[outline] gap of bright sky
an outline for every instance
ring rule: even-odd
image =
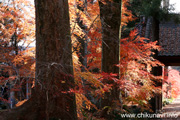
[[[171,12],[180,13],[180,0],[170,0],[170,4],[172,4],[174,6],[175,10]]]

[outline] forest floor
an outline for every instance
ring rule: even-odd
[[[162,111],[162,115],[165,117],[159,120],[180,120],[180,95],[178,98],[173,101],[173,102],[169,104],[164,107],[163,107]]]

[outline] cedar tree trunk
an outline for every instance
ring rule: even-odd
[[[106,3],[105,4],[100,1],[99,0],[100,12],[100,16],[102,27],[102,71],[108,73],[117,73],[119,76],[119,67],[115,66],[115,65],[119,64],[120,56],[119,52],[120,48],[120,39],[119,35],[121,19],[121,0],[115,0],[112,2],[108,0],[105,0]],[[112,82],[112,80],[105,80],[107,83],[114,84],[113,87],[113,91],[112,89],[111,93],[106,94],[105,98],[103,99],[102,100],[101,108],[105,107],[106,106],[110,106],[113,104],[113,100],[118,100],[119,98],[119,91],[117,86],[116,83]],[[108,116],[107,113],[102,113],[106,116]],[[110,119],[109,116],[108,119]]]

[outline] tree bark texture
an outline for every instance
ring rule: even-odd
[[[119,74],[119,68],[116,66],[115,65],[119,64],[119,60],[120,53],[119,55],[120,46],[119,33],[120,29],[121,17],[121,1],[119,0],[115,0],[112,2],[108,1],[110,0],[105,0],[106,5],[100,1],[99,0],[100,12],[100,16],[102,27],[102,71],[108,73],[115,73]],[[104,99],[102,99],[102,103],[101,106],[102,108],[106,106],[111,106],[113,100],[118,100],[119,98],[119,90],[117,89],[117,85],[114,83],[112,81],[112,84],[114,84],[113,89],[111,92],[111,93],[106,94]],[[112,80],[108,80],[106,81],[110,81]],[[107,114],[106,112],[105,114]]]
[[[110,72],[118,73],[119,72],[119,68],[115,66],[115,65],[119,63],[119,35],[120,17],[120,3],[118,2],[113,2],[113,3],[107,0],[107,2],[108,3],[104,4],[100,2],[99,1],[100,9],[100,15],[102,26],[102,71],[105,72],[109,73]]]
[[[44,1],[40,0],[35,0],[36,12],[36,40],[37,38],[36,47],[36,77],[37,83],[40,88],[39,91],[42,91],[39,98],[40,99],[44,98],[43,102],[46,110],[46,118],[54,117],[59,119],[63,119],[72,120],[76,119],[76,110],[75,97],[74,93],[68,93],[69,88],[73,88],[74,84],[74,80],[72,76],[73,72],[72,59],[72,51],[70,35],[70,26],[69,17],[68,0],[48,0]]]

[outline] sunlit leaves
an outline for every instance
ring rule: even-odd
[[[155,76],[151,74],[152,67],[160,66],[164,65],[157,60],[152,57],[153,53],[154,54],[153,50],[160,50],[160,48],[157,44],[157,42],[153,42],[137,35],[137,30],[134,30],[130,32],[129,37],[125,38],[121,40],[121,61],[119,67],[120,65],[121,71],[121,78],[120,82],[121,84],[120,88],[124,90],[128,96],[127,99],[126,97],[127,102],[133,101],[135,104],[139,104],[142,108],[143,109],[149,108],[148,101],[152,98],[153,94],[153,93],[157,93],[160,92],[160,88],[155,87],[154,79],[156,81],[162,80],[162,76]],[[145,102],[140,102],[140,101],[144,101]]]
[[[30,77],[34,78],[35,66],[35,49],[34,45],[32,48],[32,43],[34,42],[35,36],[35,26],[34,11],[34,7],[30,1],[28,0],[8,0],[10,1],[5,1],[0,4],[0,66],[1,72],[7,72],[8,76],[7,78],[1,79],[1,82],[5,82],[3,81],[14,83],[13,85],[18,86],[22,85],[17,82],[20,78],[25,77]],[[16,91],[19,89],[11,89],[11,91]]]
[[[138,36],[137,30],[132,30],[127,38],[121,39],[120,53],[121,59],[120,63],[116,66],[120,68],[120,79],[117,79],[118,74],[112,73],[101,73],[101,51],[102,53],[101,46],[103,41],[101,39],[102,34],[101,31],[101,22],[99,18],[99,6],[97,1],[93,2],[91,0],[86,3],[82,0],[72,0],[69,2],[70,8],[71,24],[73,49],[74,61],[74,70],[77,87],[81,92],[77,94],[82,93],[86,91],[91,91],[91,95],[98,96],[98,95],[102,97],[105,92],[109,92],[113,89],[112,87],[112,83],[115,82],[119,88],[123,91],[124,96],[129,96],[124,98],[123,97],[125,104],[129,104],[130,102],[134,102],[134,104],[139,104],[144,110],[144,108],[148,109],[149,107],[148,101],[153,97],[153,93],[160,91],[160,88],[155,87],[155,81],[161,81],[163,77],[159,76],[155,76],[151,74],[152,67],[160,66],[164,65],[157,60],[151,56],[156,53],[152,50],[160,50],[160,47],[158,46],[156,41],[152,42],[145,38]],[[128,22],[136,19],[132,14],[127,8],[127,5],[129,5],[128,0],[123,0],[121,25],[126,26]],[[87,58],[87,69],[83,64],[79,62],[79,58],[81,55],[79,51],[82,49],[82,44],[78,41],[78,37],[84,40],[88,39],[87,54],[82,57]],[[96,73],[93,73],[92,70],[97,67],[100,70]],[[82,80],[83,78],[89,84],[85,87]],[[85,72],[81,72],[81,67],[85,68]],[[108,0],[101,0],[104,5]],[[77,23],[77,17],[80,24]],[[82,101],[87,100],[81,98]],[[115,10],[113,7],[111,11]]]
[[[164,77],[163,86],[163,96],[166,98],[172,98],[170,97],[174,98],[177,98],[180,93],[180,87],[179,89],[180,82],[180,78],[179,71],[174,69],[168,69],[168,70]]]

